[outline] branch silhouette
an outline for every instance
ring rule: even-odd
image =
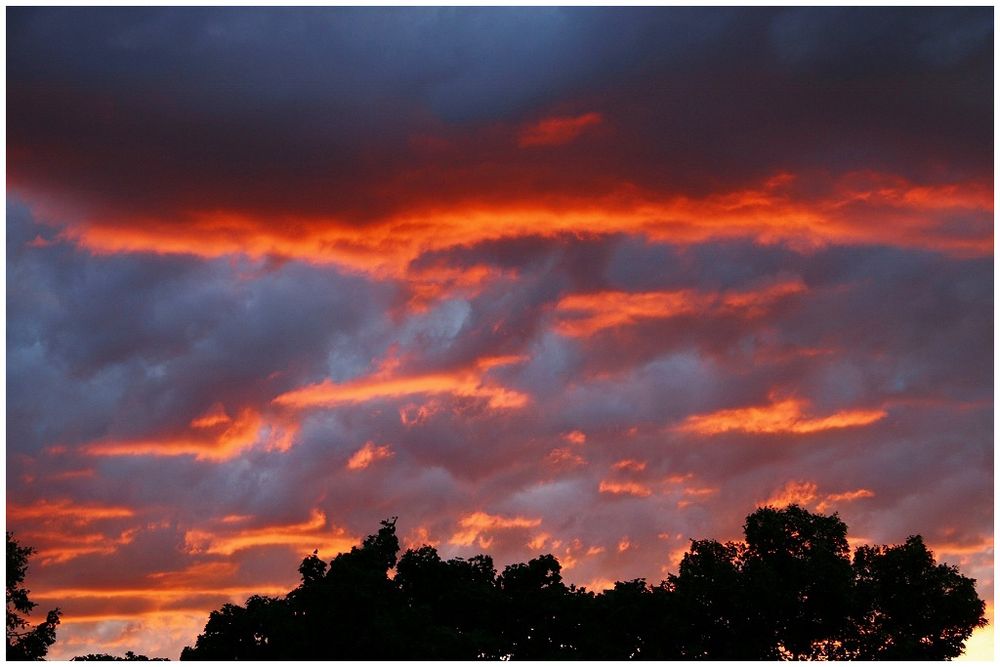
[[[29,599],[29,590],[23,586],[28,567],[28,559],[34,552],[33,547],[21,546],[10,532],[6,532],[6,635],[7,641],[6,660],[42,660],[56,638],[56,627],[59,623],[61,613],[58,608],[48,612],[44,621],[32,627],[27,618],[37,604]]]

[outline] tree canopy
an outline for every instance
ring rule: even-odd
[[[300,564],[301,583],[284,597],[251,596],[244,605],[227,604],[211,613],[203,633],[181,654],[181,660],[436,659],[918,659],[941,660],[959,656],[974,628],[985,625],[985,603],[976,595],[975,582],[950,565],[938,564],[919,536],[900,546],[860,546],[851,557],[846,526],[837,515],[825,516],[791,505],[783,509],[761,507],[746,518],[743,542],[693,541],[677,572],[655,586],[642,579],[616,583],[612,589],[598,593],[563,583],[559,561],[549,554],[497,571],[489,555],[443,560],[432,546],[411,549],[400,555],[394,519],[383,521],[378,532],[326,564],[315,552]]]
[[[6,573],[6,629],[7,643],[6,656],[7,660],[38,660],[43,659],[56,637],[56,628],[60,619],[60,612],[57,608],[46,613],[45,621],[32,627],[26,617],[38,605],[29,599],[29,591],[23,584],[28,567],[28,557],[35,552],[31,547],[22,546],[16,541],[11,533],[7,531],[6,536],[7,568]]]

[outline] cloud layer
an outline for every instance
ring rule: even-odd
[[[52,657],[128,649],[175,658],[220,603],[293,586],[298,560],[315,549],[328,559],[395,515],[406,545],[435,544],[447,556],[491,552],[500,564],[553,552],[571,582],[592,587],[639,576],[657,581],[675,567],[690,538],[736,538],[744,516],[759,503],[797,502],[816,511],[840,512],[857,540],[890,544],[921,532],[940,558],[961,566],[992,600],[992,14],[986,9],[194,9],[13,9],[8,12],[7,404],[8,526],[37,550],[28,579],[34,598],[66,611]]]

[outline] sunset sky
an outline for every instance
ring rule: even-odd
[[[499,566],[549,552],[559,557],[566,581],[600,590],[617,579],[665,579],[693,538],[738,539],[744,519],[757,505],[795,503],[844,518],[853,543],[898,543],[919,532],[937,556],[973,578],[993,611],[993,9],[498,8],[7,9],[6,397],[7,527],[36,550],[26,582],[42,612],[57,605],[65,612],[49,657],[129,650],[176,659],[218,605],[295,586],[299,560],[316,548],[327,561],[395,515],[404,546],[434,544],[445,557],[491,553]],[[975,638],[977,650],[991,650],[992,628]]]

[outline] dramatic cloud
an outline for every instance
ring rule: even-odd
[[[895,543],[919,532],[939,557],[973,576],[993,609],[993,14],[988,8],[316,8],[11,8],[7,17],[7,521],[19,539],[37,549],[27,580],[34,600],[65,612],[51,657],[132,650],[175,658],[220,604],[293,588],[300,559],[314,551],[329,560],[394,516],[404,546],[436,545],[444,557],[491,553],[499,567],[547,552],[560,558],[566,580],[596,591],[638,576],[654,583],[675,570],[691,538],[738,539],[744,517],[758,505],[793,503],[845,518],[853,543]],[[982,633],[972,644],[988,652],[992,635]]]
[[[379,446],[369,441],[360,449],[351,456],[347,463],[347,468],[351,470],[361,470],[367,468],[375,462],[379,460],[390,458],[393,454],[390,447],[386,445]]]
[[[679,428],[685,431],[705,435],[713,435],[730,431],[741,431],[751,433],[782,433],[807,434],[826,430],[862,426],[875,422],[886,416],[886,412],[880,409],[870,410],[843,410],[827,416],[817,417],[807,417],[803,410],[805,401],[794,399],[785,399],[766,405],[724,410],[704,415],[693,415],[686,418]]]

